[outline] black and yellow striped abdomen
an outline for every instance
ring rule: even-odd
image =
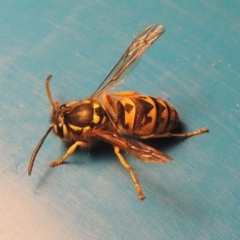
[[[133,95],[135,96],[121,98],[117,102],[117,111],[118,115],[117,126],[121,133],[129,135],[138,136],[158,135],[162,133],[169,132],[177,126],[179,122],[179,117],[177,112],[173,106],[165,101],[161,99],[143,95]]]

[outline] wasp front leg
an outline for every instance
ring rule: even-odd
[[[142,189],[135,174],[134,173],[132,168],[124,158],[120,152],[120,149],[118,147],[114,146],[114,149],[115,153],[118,157],[120,161],[127,171],[129,172],[134,184],[136,190],[139,198],[140,200],[144,200],[145,198],[144,194],[143,193]]]
[[[61,164],[65,161],[66,161],[67,158],[74,153],[78,146],[79,147],[87,147],[87,143],[80,141],[75,142],[73,145],[72,144],[69,148],[62,158],[61,158],[58,160],[50,163],[50,167],[55,167]]]

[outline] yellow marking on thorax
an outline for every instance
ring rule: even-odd
[[[97,103],[93,103],[93,108],[96,109],[100,107],[101,106]]]
[[[100,117],[98,115],[94,114],[93,117],[93,122],[96,124],[98,124],[100,120]]]
[[[95,124],[99,124],[100,122],[100,116],[98,116],[98,115],[94,113],[93,116],[93,121]],[[93,103],[93,108],[94,110],[100,108],[101,108],[100,104],[96,103]]]
[[[96,115],[94,111],[93,117],[93,121],[95,124],[99,124],[100,122],[100,116],[98,116],[97,113]],[[93,108],[94,110],[100,108],[101,107],[100,104],[99,104],[95,102],[94,104],[93,102]]]
[[[85,133],[89,131],[90,130],[90,126],[85,127],[83,129],[83,133]]]
[[[74,130],[75,131],[82,131],[83,129],[83,128],[78,126],[69,124],[70,128]]]

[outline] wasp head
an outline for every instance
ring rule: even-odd
[[[53,100],[50,88],[50,81],[52,76],[50,75],[49,75],[46,80],[46,90],[50,104],[51,104],[51,121],[54,132],[61,138],[64,139],[64,136],[67,136],[67,129],[65,123],[65,117],[67,109],[66,105],[65,104],[61,105],[58,101]]]
[[[53,111],[52,112],[51,122],[52,122],[54,132],[61,138],[64,139],[66,136],[67,138],[68,133],[65,122],[65,120],[67,112],[67,108],[65,104],[61,105],[55,106],[55,110]]]

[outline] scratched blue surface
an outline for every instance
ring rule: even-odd
[[[0,111],[0,194],[0,239],[239,239],[240,233],[240,157],[240,69],[239,65],[240,45],[240,4],[238,0],[226,1],[195,1],[185,0],[135,1],[43,1],[36,3],[25,1],[1,1],[0,6],[0,91],[1,100]],[[172,163],[164,166],[142,163],[129,154],[125,155],[137,173],[141,184],[147,198],[144,202],[138,201],[131,179],[114,154],[111,147],[92,151],[78,151],[70,157],[67,163],[54,169],[48,167],[49,162],[59,158],[66,150],[65,145],[57,138],[50,134],[38,155],[31,178],[27,174],[27,165],[33,149],[49,125],[49,117],[50,109],[44,87],[44,81],[47,75],[52,74],[51,88],[55,99],[64,102],[89,96],[98,86],[136,35],[144,28],[153,23],[163,24],[167,31],[146,53],[132,75],[130,75],[120,89],[127,90],[133,89],[139,92],[161,97],[172,103],[179,111],[186,130],[190,131],[206,126],[210,128],[210,133],[182,141],[154,141],[153,145],[174,158]]]

